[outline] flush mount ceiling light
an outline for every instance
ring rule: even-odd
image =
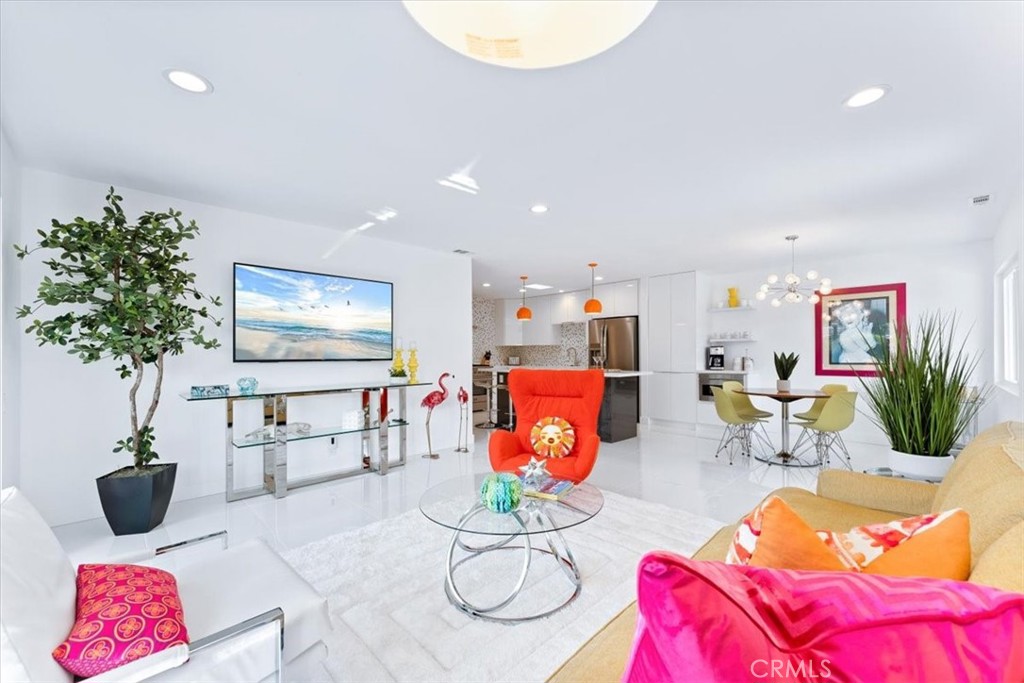
[[[583,308],[585,314],[592,315],[600,314],[603,309],[602,303],[595,297],[595,281],[601,278],[595,277],[595,270],[598,264],[594,262],[587,264],[592,273],[591,298],[586,301]]]
[[[516,317],[518,321],[530,321],[532,318],[532,310],[526,306],[526,286],[527,276],[525,275],[519,277],[522,281],[522,287],[519,289],[522,294],[522,306],[517,310]]]
[[[403,4],[415,21],[434,38],[460,54],[489,64],[522,69],[556,67],[581,61],[601,53],[623,40],[637,29],[653,10],[658,0],[577,0],[570,2],[550,0],[403,0]]]
[[[795,241],[799,239],[797,235],[790,235],[785,238],[791,245],[791,268],[781,281],[778,275],[774,274],[769,275],[756,294],[755,298],[762,301],[772,295],[771,306],[780,307],[784,301],[790,303],[799,303],[805,300],[812,305],[817,303],[820,299],[819,294],[828,294],[832,292],[831,280],[827,278],[819,278],[819,273],[815,270],[807,271],[805,282],[795,272]],[[815,289],[815,282],[817,282],[817,293]]]
[[[191,72],[179,69],[168,69],[163,72],[165,78],[171,83],[179,88],[195,94],[207,94],[213,92],[213,86],[211,82],[199,75]]]
[[[891,90],[890,86],[882,84],[869,87],[861,90],[848,97],[844,102],[844,106],[851,108],[857,108],[866,106],[874,103],[880,100]]]
[[[526,286],[527,289],[538,290],[543,290],[552,289],[553,287],[545,284],[533,283],[535,284],[530,284]]]
[[[486,287],[490,287],[491,285],[491,284],[486,282],[481,284],[483,285],[481,286]]]
[[[548,206],[543,204],[536,204],[530,207],[530,212],[537,214],[543,214],[548,212]]]

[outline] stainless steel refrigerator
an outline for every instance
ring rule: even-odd
[[[590,367],[602,367],[608,370],[639,371],[638,317],[634,316],[603,318],[590,320],[588,324],[588,355]]]

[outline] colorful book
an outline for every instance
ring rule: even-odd
[[[570,493],[574,485],[572,481],[551,478],[544,480],[538,487],[528,486],[524,488],[524,495],[532,497],[550,500],[560,500]]]

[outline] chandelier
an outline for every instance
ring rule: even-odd
[[[820,301],[819,294],[826,295],[832,292],[831,280],[827,278],[819,278],[819,273],[814,270],[808,271],[804,281],[796,274],[795,259],[795,243],[799,235],[788,235],[785,239],[791,243],[791,269],[781,280],[777,274],[770,274],[755,296],[757,300],[764,300],[771,297],[771,306],[780,307],[784,301],[788,303],[798,303],[806,301],[813,305]]]

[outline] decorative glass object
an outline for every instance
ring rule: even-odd
[[[253,395],[258,387],[258,380],[253,377],[242,377],[237,382],[238,389],[242,395]]]
[[[481,503],[494,513],[507,514],[517,509],[521,501],[523,488],[519,478],[509,473],[497,473],[486,476],[482,483],[480,493]]]

